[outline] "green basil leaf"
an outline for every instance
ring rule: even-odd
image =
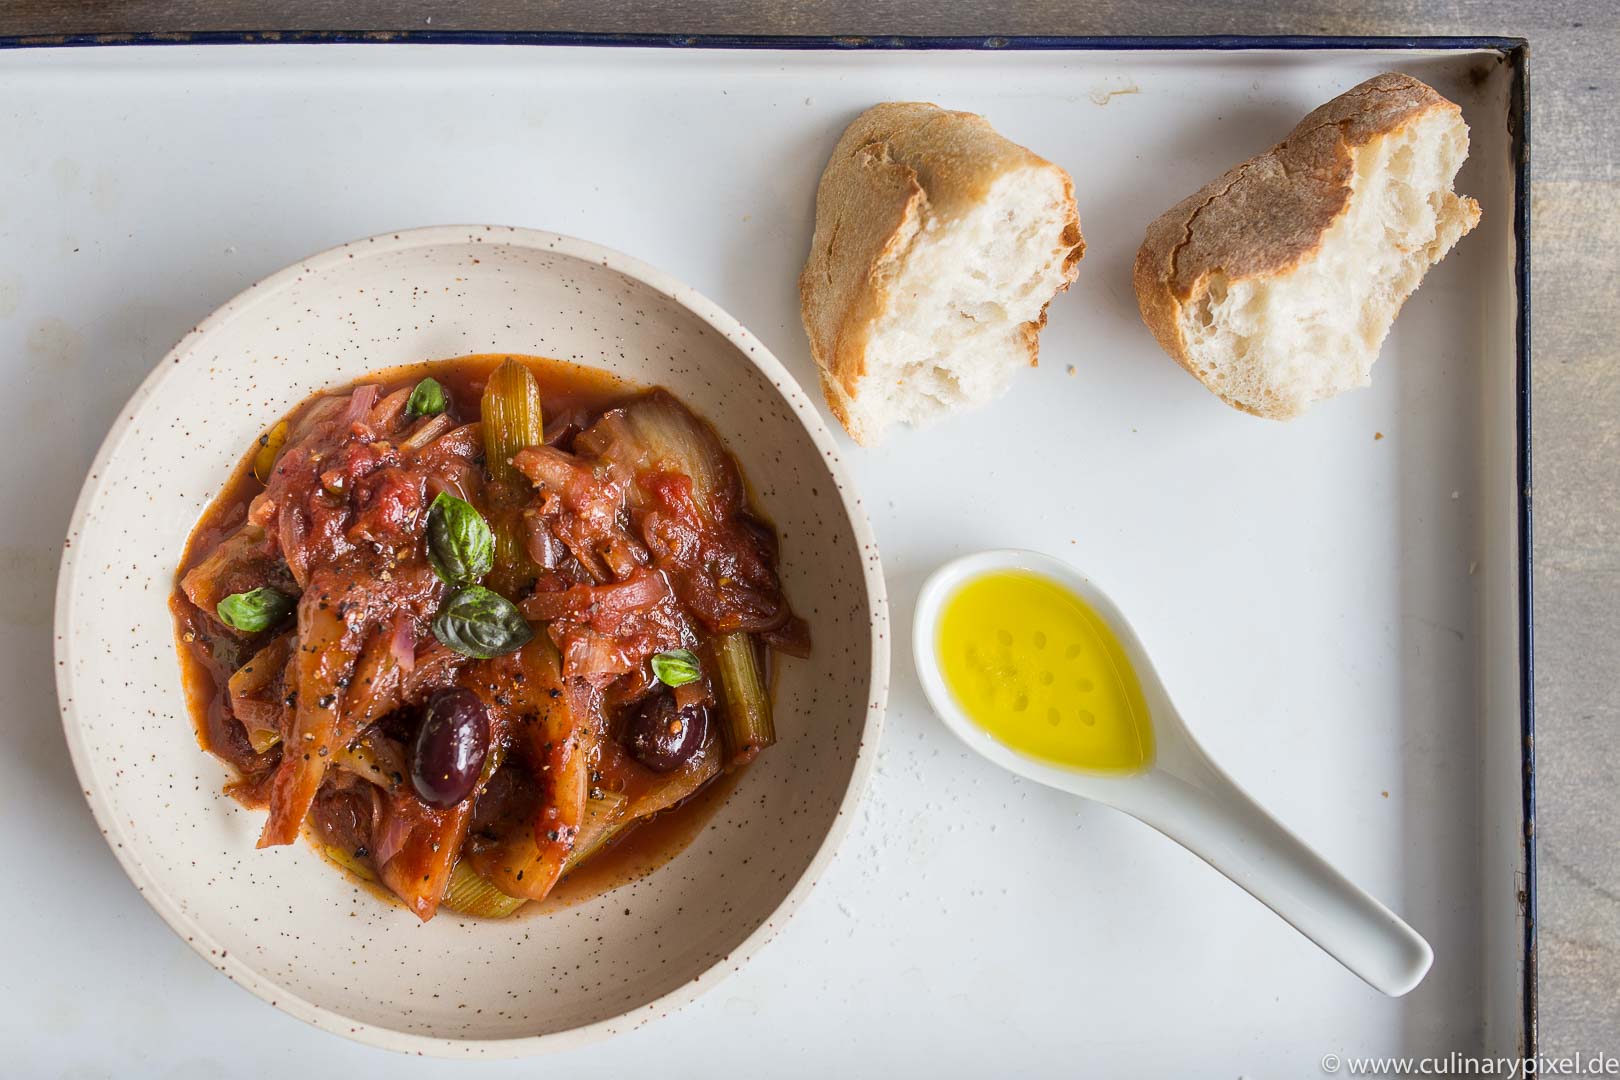
[[[534,631],[518,609],[503,597],[481,586],[471,585],[452,595],[441,607],[432,624],[434,635],[446,646],[464,655],[480,659],[488,659],[515,651],[532,639]]]
[[[216,609],[219,619],[229,627],[247,633],[254,633],[269,629],[282,621],[294,610],[296,599],[270,587],[260,587],[247,592],[233,594],[220,601]]]
[[[679,687],[695,681],[700,677],[700,667],[698,659],[691,651],[684,649],[677,649],[658,653],[651,658],[651,666],[654,674],[659,681],[670,687]]]
[[[445,412],[447,408],[447,397],[441,384],[433,378],[425,378],[416,385],[407,401],[405,411],[408,418],[431,416]]]
[[[491,571],[494,561],[494,537],[486,521],[472,505],[446,492],[440,492],[429,507],[426,524],[427,557],[437,576],[447,584],[454,586],[474,584]]]

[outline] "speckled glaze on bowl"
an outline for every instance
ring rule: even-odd
[[[633,259],[579,240],[524,229],[435,227],[364,239],[312,257],[247,289],[187,335],[134,394],[95,459],[71,524],[59,580],[56,623],[59,696],[73,762],[98,824],[139,891],[182,938],[223,973],[279,1008],[322,1028],[386,1048],[451,1056],[512,1056],[565,1047],[641,1025],[689,1000],[745,961],[777,933],[833,854],[869,773],[887,691],[889,646],[884,585],[871,532],[816,406],[751,333],[693,290]],[[221,794],[225,768],[197,747],[185,707],[166,600],[187,533],[239,457],[270,421],[312,392],[399,363],[503,350],[565,358],[673,390],[712,422],[742,462],[759,503],[781,531],[785,591],[814,632],[814,657],[782,663],[777,690],[778,745],[762,756],[691,847],[650,877],[558,914],[495,923],[443,913],[426,925],[358,888],[302,844],[259,852],[253,845],[262,819]]]

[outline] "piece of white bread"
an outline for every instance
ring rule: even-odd
[[[1477,202],[1452,192],[1453,179],[1468,154],[1468,130],[1458,106],[1416,79],[1390,72],[1366,81],[1310,113],[1278,146],[1236,167],[1151,223],[1135,263],[1134,282],[1142,317],[1166,352],[1230,405],[1259,416],[1288,420],[1316,401],[1369,383],[1371,368],[1395,316],[1426,273],[1481,217]]]
[[[981,403],[1005,391],[1015,369],[1034,364],[1049,301],[1073,280],[1084,248],[1070,177],[1065,171],[996,133],[982,117],[925,103],[883,103],[864,112],[843,132],[819,184],[812,249],[800,278],[802,316],[830,408],[859,444],[874,445],[892,422],[921,423],[965,405]]]

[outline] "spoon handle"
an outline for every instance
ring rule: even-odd
[[[1147,777],[1140,798],[1116,801],[1116,805],[1184,846],[1255,897],[1368,984],[1387,995],[1398,998],[1418,986],[1432,964],[1433,950],[1416,931],[1369,894],[1359,888],[1273,817],[1200,753],[1196,766],[1171,773],[1159,771]]]

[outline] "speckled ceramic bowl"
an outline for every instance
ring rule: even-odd
[[[887,686],[888,644],[884,588],[872,535],[816,406],[750,332],[693,290],[630,258],[575,239],[511,228],[439,227],[365,239],[313,257],[246,290],[184,338],[131,398],[95,460],[74,516],[61,571],[56,620],[59,691],[69,747],[90,807],[135,886],[181,937],[224,974],[278,1007],[318,1026],[385,1048],[459,1056],[508,1056],[558,1048],[644,1024],[697,995],[772,939],[830,858],[870,769]],[[220,794],[226,770],[197,747],[184,705],[167,601],[186,534],[245,449],[270,421],[312,392],[399,363],[503,350],[595,364],[640,383],[667,385],[714,423],[743,464],[762,507],[781,530],[785,591],[813,628],[814,657],[782,664],[777,692],[779,744],[763,756],[693,844],[653,876],[557,914],[480,922],[445,912],[427,924],[357,888],[303,844],[260,852],[253,847],[261,819]]]

